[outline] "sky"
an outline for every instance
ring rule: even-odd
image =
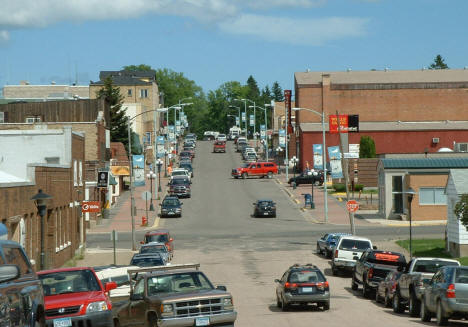
[[[278,80],[282,89],[294,89],[294,72],[305,71],[384,70],[413,70],[429,66],[437,54],[441,54],[450,68],[462,69],[468,66],[468,0],[0,0],[0,86],[18,84],[22,79],[34,84],[70,84],[78,80],[78,85],[88,85],[90,80],[97,81],[101,70],[119,70],[126,65],[148,64],[154,68],[168,68],[182,73],[208,92],[229,81],[239,81],[244,85],[251,74],[262,88]]]

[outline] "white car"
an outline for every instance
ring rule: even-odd
[[[355,236],[341,236],[338,241],[334,249],[332,256],[332,271],[333,275],[336,275],[339,269],[342,270],[353,270],[357,260],[361,257],[362,253],[368,249],[376,249],[376,247],[373,247],[371,240],[367,238]]]
[[[116,302],[128,298],[130,293],[130,281],[128,273],[127,274],[128,269],[137,269],[140,267],[134,266],[123,266],[119,267],[112,267],[96,272],[97,277],[98,277],[104,285],[106,282],[115,281],[117,284],[117,288],[109,292],[110,300]]]
[[[174,168],[171,174],[171,180],[172,180],[174,176],[186,176],[190,181],[191,179],[191,175],[189,171],[185,169],[181,168]]]
[[[219,141],[223,141],[226,142],[227,140],[227,136],[224,134],[219,134],[216,139]]]

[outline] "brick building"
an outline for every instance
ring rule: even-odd
[[[0,221],[8,227],[10,238],[22,244],[30,258],[36,261],[36,269],[39,269],[41,245],[41,219],[37,212],[37,208],[31,199],[40,189],[53,197],[47,204],[47,212],[44,218],[44,247],[46,255],[46,262],[45,267],[59,267],[74,256],[76,251],[85,244],[85,231],[84,220],[81,214],[81,203],[84,193],[84,180],[83,171],[85,156],[85,139],[83,134],[73,132],[71,127],[67,126],[62,129],[38,130],[0,130],[0,186]]]
[[[375,141],[377,154],[392,153],[413,153],[436,152],[443,147],[453,148],[454,143],[468,143],[468,70],[450,70],[380,71],[316,72],[295,72],[295,99],[297,107],[312,109],[319,112],[325,112],[326,128],[328,132],[328,116],[337,114],[359,114],[360,128],[359,133],[348,133],[345,144],[359,143],[361,135],[371,136]],[[319,116],[302,110],[296,113],[299,155],[301,167],[307,161],[312,161],[312,145],[321,143],[321,133],[322,129]],[[339,135],[326,133],[327,147],[339,144]]]
[[[5,85],[3,88],[3,97],[8,100],[23,100],[27,101],[34,100],[42,100],[40,101],[48,100],[81,99],[85,99],[89,98],[89,86],[77,85],[57,85],[53,83],[49,85],[30,85],[28,81],[23,81],[18,85]]]

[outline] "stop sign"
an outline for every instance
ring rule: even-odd
[[[346,203],[347,209],[350,212],[355,212],[359,209],[359,205],[357,201],[353,200],[350,200]]]

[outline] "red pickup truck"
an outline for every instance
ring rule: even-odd
[[[235,178],[241,177],[245,179],[250,176],[258,176],[262,178],[266,176],[272,179],[273,175],[278,173],[278,167],[275,163],[271,162],[256,162],[252,163],[248,163],[243,165],[239,168],[232,169],[231,175]]]
[[[213,153],[221,152],[225,153],[226,151],[226,142],[222,141],[215,141],[213,147]]]

